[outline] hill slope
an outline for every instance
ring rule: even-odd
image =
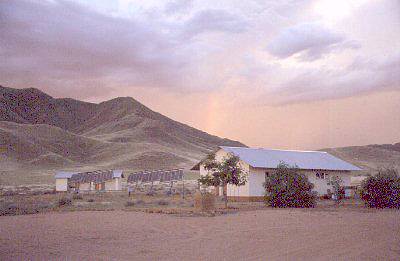
[[[322,150],[352,163],[364,169],[363,173],[374,173],[378,168],[392,167],[397,168],[400,172],[400,142],[395,144],[370,145],[362,146],[355,146],[336,148],[332,148],[322,149]]]
[[[56,99],[34,88],[22,89],[15,89],[0,86],[0,166],[15,166],[26,168],[46,169],[53,168],[74,168],[88,166],[95,168],[118,168],[141,169],[176,167],[189,167],[219,145],[244,146],[242,143],[217,137],[170,119],[148,108],[132,98],[127,97],[114,99],[97,104],[84,102],[71,99]]]

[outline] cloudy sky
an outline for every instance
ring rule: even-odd
[[[0,1],[0,84],[14,88],[36,87],[56,97],[71,97],[88,101],[97,102],[119,96],[131,96],[153,109],[172,118],[213,134],[239,140],[250,146],[301,149],[314,149],[326,147],[400,142],[400,2],[396,0],[341,0],[289,1],[234,0],[226,1],[182,0],[170,1],[137,0],[101,1],[80,0],[72,1],[11,1]]]

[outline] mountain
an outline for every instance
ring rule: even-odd
[[[37,89],[15,89],[0,86],[0,183],[10,183],[14,177],[14,184],[43,182],[54,183],[52,176],[57,169],[84,170],[111,168],[119,168],[132,171],[147,169],[172,168],[180,167],[187,168],[191,167],[208,153],[219,145],[234,146],[246,146],[239,142],[214,136],[168,118],[152,110],[130,97],[121,97],[96,104],[70,99],[56,99]],[[362,174],[375,172],[378,168],[391,166],[400,170],[400,143],[392,144],[358,146],[321,149],[363,168]]]
[[[78,168],[88,166],[95,168],[119,168],[135,170],[159,168],[190,167],[207,153],[213,150],[219,145],[236,146],[246,146],[240,142],[217,137],[178,122],[151,110],[131,97],[123,97],[117,98],[97,104],[70,99],[56,99],[35,88],[21,89],[16,89],[0,86],[0,165],[18,168],[32,168],[36,169]]]
[[[393,167],[397,169],[400,173],[400,142],[393,144],[383,144],[379,145],[377,144],[362,146],[353,146],[336,148],[332,148],[322,149],[322,150],[352,163],[362,168],[363,169],[362,173],[364,174],[368,173],[372,174],[380,168]]]

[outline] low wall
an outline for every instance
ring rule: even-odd
[[[228,200],[232,202],[259,202],[264,201],[264,197],[262,196],[228,196]]]

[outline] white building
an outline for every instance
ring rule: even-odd
[[[215,155],[217,161],[221,161],[230,154],[237,155],[240,159],[240,164],[247,174],[247,183],[243,186],[227,185],[226,189],[228,198],[235,200],[261,200],[265,193],[263,185],[265,181],[266,176],[275,171],[279,163],[283,162],[291,166],[296,165],[302,173],[306,174],[310,182],[314,183],[314,189],[320,196],[334,191],[327,181],[332,176],[339,176],[343,181],[342,186],[350,186],[351,176],[356,175],[354,171],[362,170],[351,164],[333,156],[327,152],[313,151],[273,150],[275,149],[235,147],[221,146]],[[209,173],[204,168],[202,161],[192,168],[192,170],[199,170],[201,175],[206,175]],[[222,188],[219,188],[215,193],[222,195]]]
[[[122,190],[122,184],[123,172],[120,170],[108,170],[104,171],[82,172],[81,173],[75,172],[58,172],[55,174],[56,184],[56,191],[68,191],[72,190],[85,191],[113,191]]]

